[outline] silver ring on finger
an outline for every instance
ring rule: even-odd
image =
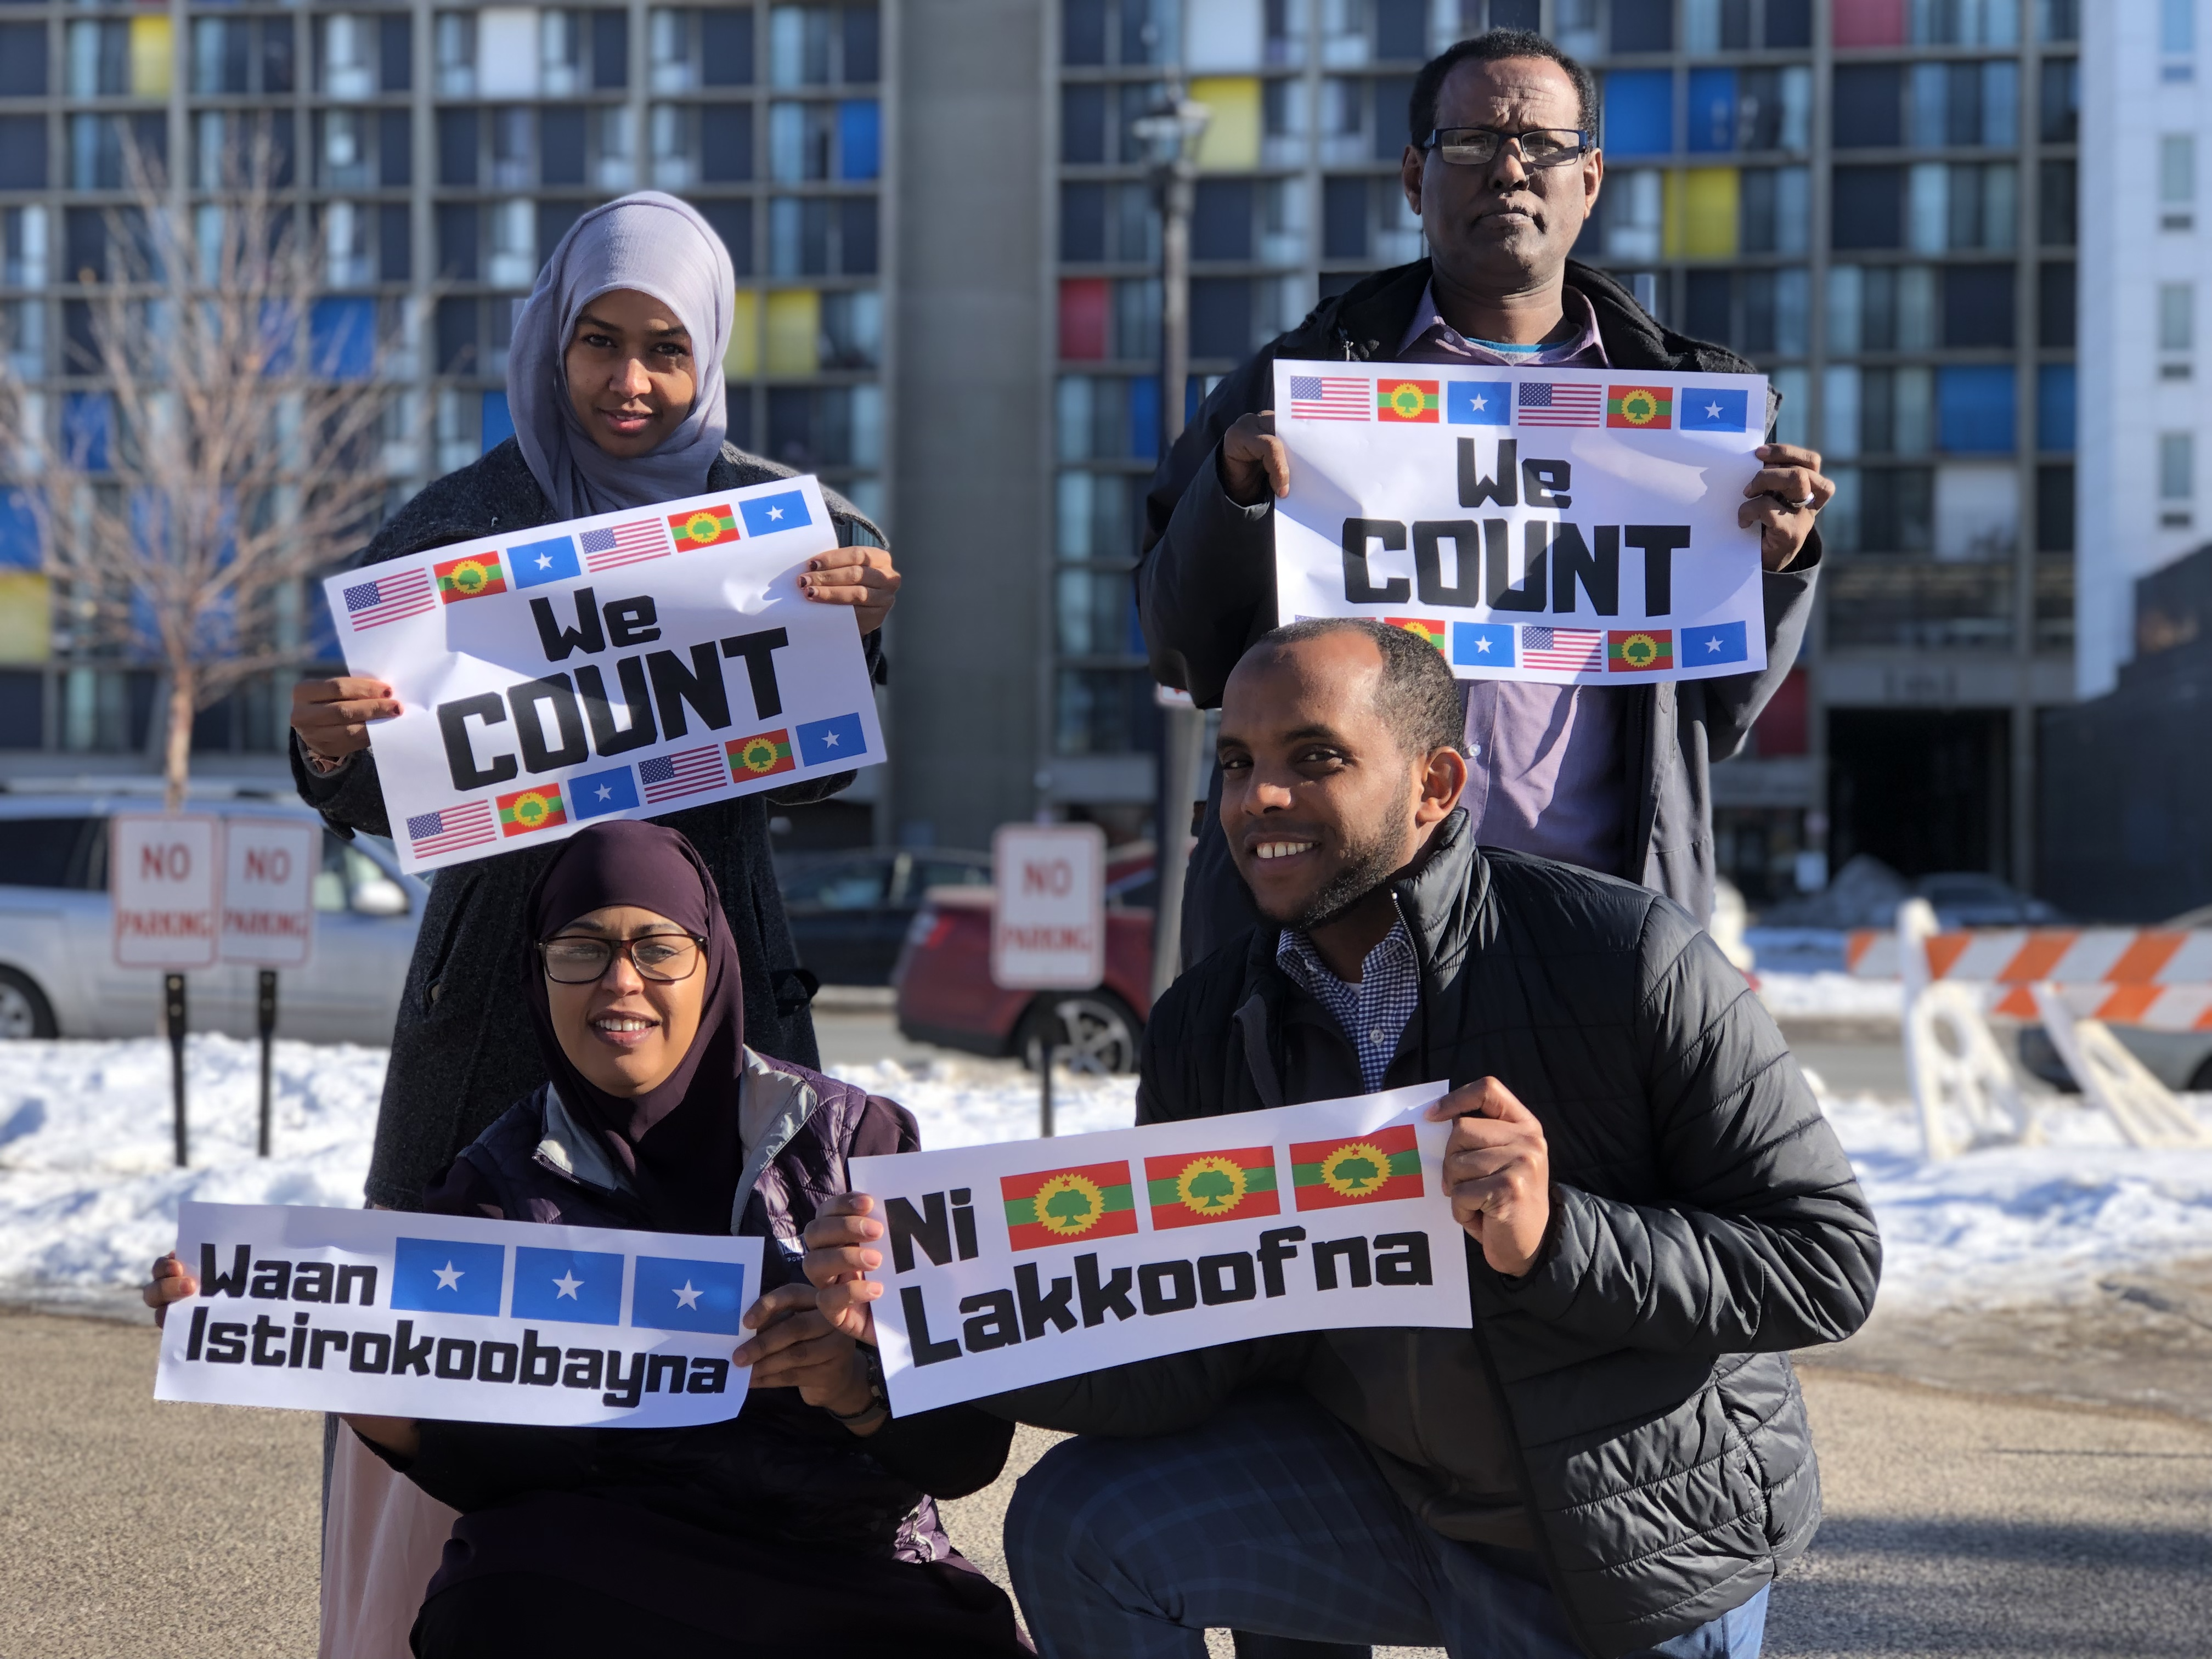
[[[1814,496],[1809,494],[1802,499],[1789,503],[1792,511],[1818,510],[1814,507]]]

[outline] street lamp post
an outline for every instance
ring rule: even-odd
[[[1211,117],[1206,106],[1187,99],[1179,71],[1169,70],[1161,99],[1132,129],[1146,155],[1161,225],[1160,445],[1164,458],[1182,430],[1189,351],[1189,231],[1194,204],[1197,147]],[[1177,976],[1181,954],[1180,926],[1187,869],[1189,805],[1205,728],[1205,714],[1184,699],[1164,700],[1162,750],[1156,829],[1158,887],[1151,995],[1157,1000]]]

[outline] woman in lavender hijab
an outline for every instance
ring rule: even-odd
[[[507,400],[515,434],[423,489],[386,522],[356,562],[361,566],[572,518],[769,482],[793,471],[728,444],[723,362],[735,311],[732,264],[719,238],[694,208],[665,193],[637,192],[589,210],[562,238],[520,313],[508,351]],[[418,1209],[426,1188],[505,1107],[548,1080],[529,1023],[515,1018],[507,972],[529,890],[556,848],[507,851],[436,872],[402,996],[365,1192],[373,1205]],[[710,872],[741,965],[744,1027],[757,1048],[806,1066],[819,1060],[807,1004],[811,983],[798,963],[775,877],[768,829],[770,806],[822,800],[850,783],[848,774],[665,815]],[[337,1443],[328,1474],[323,1651],[332,1659],[401,1650],[420,1588],[395,1599],[428,1548],[430,1566],[451,1517]],[[374,723],[400,712],[391,686],[369,678],[305,680],[294,690],[291,761],[296,788],[340,836],[392,835],[372,741]],[[900,583],[880,530],[848,501],[825,489],[841,549],[816,557],[800,583],[810,600],[852,608],[872,668],[881,680],[880,631]]]

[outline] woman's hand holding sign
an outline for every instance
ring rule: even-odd
[[[850,1193],[830,1198],[805,1231],[805,1273],[820,1293],[817,1307],[824,1318],[856,1341],[874,1345],[875,1335],[872,1303],[883,1294],[884,1285],[864,1276],[883,1266],[883,1254],[873,1243],[884,1237],[884,1226],[869,1215],[878,1201],[866,1193]]]
[[[902,579],[895,568],[888,548],[855,545],[841,547],[811,559],[799,581],[801,592],[811,602],[854,606],[860,631],[863,637],[880,629],[894,605]]]
[[[1444,1155],[1444,1177],[1455,1219],[1481,1247],[1486,1262],[1497,1272],[1509,1277],[1522,1277],[1538,1263],[1552,1213],[1548,1148],[1540,1122],[1495,1078],[1485,1078],[1455,1090],[1430,1107],[1427,1115],[1431,1121],[1455,1121]]]
[[[290,723],[309,757],[331,765],[369,745],[368,722],[395,718],[402,711],[390,685],[380,680],[361,677],[343,677],[331,679],[304,680],[294,685]]]
[[[753,1387],[797,1387],[805,1403],[827,1410],[844,1420],[854,1433],[866,1436],[880,1427],[887,1413],[870,1412],[877,1398],[866,1365],[850,1337],[817,1310],[818,1291],[810,1285],[785,1285],[763,1295],[744,1316],[744,1325],[758,1333],[732,1352],[734,1364],[751,1366]]]

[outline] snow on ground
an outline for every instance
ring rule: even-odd
[[[1858,980],[1839,971],[1798,972],[1768,972],[1763,955],[1754,975],[1757,995],[1778,1020],[1814,1018],[1898,1022],[1902,1018],[1902,993],[1899,981]]]
[[[151,1259],[173,1244],[179,1200],[355,1206],[359,1200],[386,1057],[382,1050],[278,1042],[276,1051],[275,1158],[255,1158],[256,1046],[211,1035],[191,1039],[189,1073],[193,1168],[171,1168],[167,1048],[158,1040],[10,1043],[0,1048],[0,1295],[94,1294],[139,1281]],[[1940,1163],[1920,1157],[1917,1124],[1906,1102],[1855,1095],[1823,1101],[1877,1210],[1885,1239],[1884,1301],[1920,1306],[2045,1302],[2088,1289],[2100,1277],[2212,1255],[2212,1152],[2142,1152],[2124,1146],[2109,1121],[2069,1096],[2038,1098],[2045,1146],[1982,1151]],[[901,1101],[918,1115],[925,1146],[948,1147],[1036,1134],[1037,1082],[1006,1066],[948,1059],[912,1067],[891,1060],[838,1068],[845,1078]],[[1056,1126],[1064,1134],[1120,1127],[1132,1115],[1133,1080],[1062,1079],[1055,1087]],[[2192,1103],[2212,1123],[2212,1097]]]

